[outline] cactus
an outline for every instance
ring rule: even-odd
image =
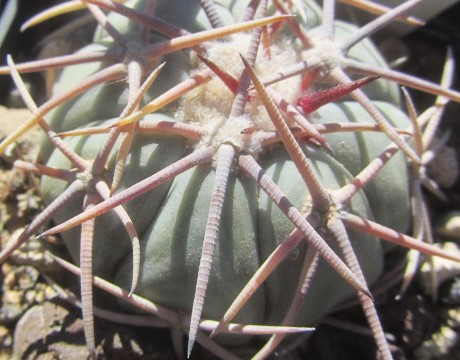
[[[383,14],[361,29],[334,19],[334,1],[324,1],[322,11],[314,1],[192,1],[188,0],[115,2],[108,0],[87,0],[59,5],[58,12],[86,6],[99,23],[93,42],[73,55],[16,65],[11,61],[0,72],[11,73],[33,114],[30,120],[0,144],[1,151],[37,122],[45,132],[38,166],[18,161],[16,166],[42,174],[41,189],[47,206],[14,244],[9,244],[0,254],[1,262],[35,233],[42,237],[61,232],[77,267],[55,257],[56,262],[81,275],[81,294],[86,340],[91,354],[95,354],[91,278],[99,286],[131,304],[130,311],[149,311],[173,328],[188,332],[188,356],[196,340],[223,359],[232,357],[225,344],[241,344],[257,334],[272,336],[255,358],[267,357],[286,334],[306,331],[342,302],[357,294],[382,358],[392,358],[369,289],[382,273],[385,254],[390,247],[382,239],[456,261],[460,258],[404,234],[409,231],[412,213],[408,162],[415,169],[423,168],[420,129],[444,107],[433,108],[418,119],[410,105],[406,116],[398,84],[437,94],[442,104],[459,99],[458,92],[391,70],[367,36],[394,20],[415,21],[403,15],[421,0],[410,0],[391,10],[367,2],[347,1]],[[53,88],[53,96],[38,108],[24,89],[18,72],[63,68]],[[39,230],[52,218],[59,224],[40,234]],[[50,10],[32,20],[38,22],[56,13]],[[351,80],[354,72],[374,76]],[[415,137],[415,148],[406,141],[411,135]]]

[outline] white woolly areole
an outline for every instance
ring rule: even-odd
[[[212,80],[193,90],[182,97],[175,116],[178,120],[196,124],[207,130],[209,135],[200,141],[197,146],[210,145],[218,146],[223,143],[230,143],[240,150],[256,155],[262,150],[259,139],[260,131],[273,131],[274,127],[264,107],[256,95],[252,96],[248,101],[244,110],[245,115],[238,117],[229,118],[234,96],[229,88],[215,75]],[[208,50],[206,56],[234,78],[238,80],[244,68],[240,55],[246,53],[250,40],[250,36],[246,34],[236,34],[228,41],[222,41],[213,43]],[[269,59],[265,58],[260,48],[254,68],[261,78],[267,77],[274,74],[279,70],[295,64],[299,61],[299,54],[292,41],[281,39],[271,45],[270,49],[271,55]],[[301,80],[300,76],[295,76],[270,86],[289,102],[294,104],[300,95]],[[200,64],[196,56],[192,55],[192,63],[199,63],[198,69],[193,71],[192,74],[207,68],[204,64]],[[251,131],[247,131],[250,127]]]
[[[343,59],[343,55],[338,45],[329,39],[323,36],[312,36],[311,41],[313,47],[301,53],[302,60],[319,65],[319,77],[327,77],[332,69],[341,66]]]
[[[209,145],[216,147],[224,143],[233,145],[236,148],[247,153],[257,155],[262,150],[260,144],[259,137],[262,132],[258,131],[248,134],[247,130],[252,128],[253,122],[249,115],[241,115],[243,116],[229,118],[228,120],[223,122],[217,129],[211,123],[207,124],[210,128],[204,128],[208,131],[208,136],[204,137],[198,145],[198,146],[205,145]]]

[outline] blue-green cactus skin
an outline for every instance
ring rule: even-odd
[[[160,304],[176,309],[190,311],[192,303],[215,170],[208,164],[189,170],[162,186],[125,205],[141,238],[141,271],[137,293]],[[236,171],[231,174],[227,189],[219,237],[203,314],[204,318],[219,319],[236,296],[267,256],[293,230],[293,226],[256,184]],[[325,187],[332,190],[342,187],[390,143],[386,136],[376,132],[327,134],[325,138],[334,150],[333,154],[304,145],[304,150]],[[402,156],[396,156],[375,179],[346,205],[346,209],[364,218],[371,219],[400,231],[406,230],[410,214],[406,164]],[[296,286],[306,247],[301,245],[284,262],[244,308],[235,321],[245,323],[279,323],[286,312]],[[113,122],[126,105],[126,86],[122,84],[108,84],[94,89],[56,110],[48,120],[57,132]],[[94,248],[94,265],[96,273],[126,288],[130,289],[132,261],[130,242],[114,214],[108,214],[96,220],[96,232]],[[123,189],[147,177],[191,152],[193,146],[176,136],[138,134],[135,139],[119,190]],[[327,264],[321,263],[304,308],[297,321],[305,326],[313,324],[340,302],[350,297],[354,291]],[[280,145],[260,154],[260,162],[267,173],[283,190],[289,199],[300,209],[305,207],[309,194],[295,166]],[[350,231],[353,246],[368,282],[373,283],[382,272],[384,252],[379,239]],[[197,1],[168,0],[160,3],[159,16],[192,31],[210,27],[202,12],[198,10]],[[403,129],[410,123],[399,109],[398,87],[386,81],[380,80],[369,86],[369,95],[392,124]],[[187,53],[179,52],[166,57],[166,67],[146,97],[147,102],[187,77],[190,68]],[[348,101],[326,105],[313,114],[313,120],[318,123],[339,122],[353,122],[372,123],[371,118],[356,102]],[[73,85],[104,65],[98,64],[72,66],[62,72],[54,90],[58,92]],[[86,159],[94,158],[104,140],[105,134],[67,140]],[[366,40],[352,49],[351,57],[382,66],[384,61],[370,41]],[[239,18],[246,1],[219,1],[221,14],[227,24]],[[62,192],[66,184],[45,176],[42,180],[42,191],[48,203]],[[50,166],[69,167],[69,163],[59,152],[44,144],[41,158]],[[320,13],[316,4],[305,0],[308,28],[319,24]],[[62,234],[72,255],[78,261],[78,229]],[[95,43],[80,51],[87,51],[114,46],[99,28],[95,36]],[[109,17],[124,32],[134,33],[134,25],[116,14]],[[82,204],[76,203],[55,218],[59,222],[79,212]],[[172,111],[159,111],[148,118],[174,120]],[[354,30],[350,25],[338,23],[336,33],[344,35]],[[184,8],[171,14],[168,9],[176,6]],[[320,226],[318,230],[327,240],[327,234],[321,233],[325,228]]]

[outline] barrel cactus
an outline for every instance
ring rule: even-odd
[[[434,93],[445,99],[459,100],[457,92],[390,70],[368,36],[396,18],[412,21],[403,15],[420,0],[406,1],[395,9],[371,8],[384,14],[362,28],[334,20],[334,1],[324,1],[323,10],[313,1],[186,0],[146,1],[87,0],[59,5],[61,12],[86,6],[99,23],[92,43],[72,55],[5,67],[21,89],[19,72],[61,68],[51,98],[39,108],[22,88],[22,92],[34,116],[0,145],[1,150],[37,122],[47,135],[41,147],[40,166],[20,162],[16,165],[42,174],[41,191],[48,206],[15,242],[1,252],[3,260],[52,218],[59,224],[39,236],[61,233],[79,269],[56,258],[59,263],[81,274],[81,294],[86,340],[91,353],[95,353],[92,300],[92,275],[98,275],[95,284],[131,303],[130,311],[151,311],[171,327],[188,333],[188,355],[196,341],[223,358],[233,356],[222,345],[241,344],[257,334],[273,335],[255,357],[267,357],[287,333],[305,331],[340,304],[357,293],[383,359],[392,357],[368,289],[382,273],[385,252],[390,248],[381,238],[432,254],[459,259],[405,235],[412,221],[408,163],[420,164],[421,153],[406,142],[417,128],[405,113],[398,83]],[[39,21],[56,12],[51,10],[33,20]],[[212,330],[215,339],[203,334]],[[359,79],[359,73],[374,76]]]

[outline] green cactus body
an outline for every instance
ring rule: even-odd
[[[125,205],[141,238],[141,271],[137,293],[160,304],[179,310],[191,311],[197,273],[215,172],[211,165],[190,169],[164,185]],[[293,225],[255,184],[237,171],[233,171],[228,182],[220,230],[203,314],[204,318],[219,319],[236,296],[264,260],[293,230]],[[342,187],[390,143],[385,135],[375,132],[333,133],[325,136],[335,154],[307,145],[302,146],[323,184],[330,190]],[[409,222],[410,208],[405,159],[397,155],[370,184],[347,204],[347,210],[403,232]],[[281,321],[288,307],[297,282],[306,247],[302,245],[289,256],[243,309],[236,319],[240,323],[276,324]],[[126,92],[122,83],[100,86],[59,108],[49,118],[50,125],[60,131],[114,122],[126,103]],[[201,145],[188,143],[177,136],[140,134],[135,137],[119,191],[176,161]],[[130,243],[116,217],[108,214],[97,219],[94,253],[95,272],[126,288],[130,288],[132,263]],[[308,208],[309,193],[292,161],[280,144],[266,149],[253,149],[226,139],[218,141],[232,144],[241,152],[254,152],[265,170],[300,210]],[[354,290],[325,263],[321,263],[304,308],[298,319],[299,324],[312,325],[338,304],[351,296]],[[353,246],[369,284],[373,283],[382,272],[384,251],[380,241],[370,236],[350,232]],[[209,27],[196,1],[161,1],[158,10],[159,16],[191,31]],[[399,109],[398,87],[382,79],[369,86],[369,93],[385,116],[395,127],[406,128],[410,122]],[[166,66],[146,97],[148,101],[188,76],[194,65],[187,52],[176,52],[165,57]],[[372,118],[356,103],[347,99],[343,102],[325,105],[311,116],[316,123],[340,122],[372,123]],[[209,105],[197,95],[205,88],[200,88],[176,104],[150,115],[149,119],[162,119],[200,123],[205,128],[204,120],[191,118],[190,108]],[[96,70],[101,64],[71,66],[62,72],[54,89],[59,92]],[[85,158],[94,158],[106,135],[93,135],[68,140],[74,149]],[[383,60],[371,42],[366,40],[353,49],[351,57],[382,66]],[[248,1],[219,1],[219,12],[226,23],[235,22]],[[44,176],[41,188],[48,202],[54,199],[66,187],[63,183]],[[69,167],[68,161],[58,152],[44,145],[42,153],[43,160],[50,166]],[[304,1],[310,29],[318,24],[320,13],[316,5],[310,1]],[[72,255],[78,261],[78,231],[72,230],[63,234]],[[290,51],[302,58],[294,38],[286,37],[280,40],[279,52]],[[252,103],[247,106],[248,116],[235,132],[240,133],[245,124],[258,121],[271,130],[269,122],[253,115]],[[81,51],[114,45],[98,28],[94,43]],[[135,33],[135,25],[117,15],[111,15],[110,19],[123,31]],[[209,124],[215,123],[219,116],[228,116],[227,103],[220,108],[209,109]],[[58,215],[57,222],[66,219],[79,212],[76,204]],[[289,101],[294,102],[300,93],[300,78],[294,78],[288,87],[296,86]],[[354,27],[339,22],[336,32],[350,33]],[[322,219],[317,231],[323,231],[327,219]],[[255,68],[263,73],[265,65],[257,63]],[[171,14],[167,10],[176,6],[183,7]],[[218,79],[206,84],[208,92]],[[278,61],[285,61],[281,54]]]

